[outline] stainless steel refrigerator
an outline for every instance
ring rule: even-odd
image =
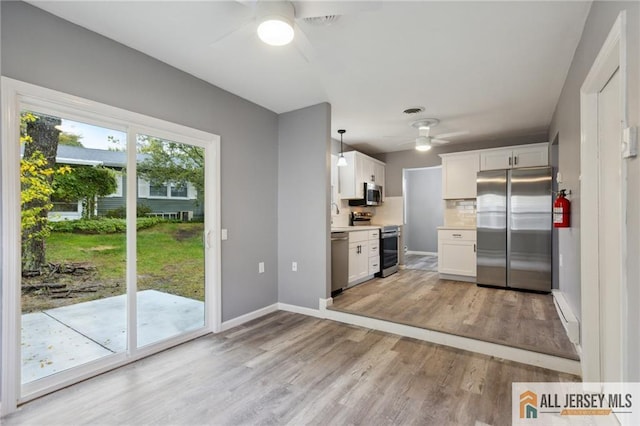
[[[552,174],[550,166],[505,170],[482,171],[477,174],[477,284],[547,292],[551,291],[552,269]]]

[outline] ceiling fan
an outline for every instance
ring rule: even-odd
[[[429,151],[433,145],[439,145],[449,143],[449,140],[443,139],[468,134],[470,131],[460,131],[443,134],[441,134],[436,137],[429,136],[431,128],[436,126],[439,124],[439,120],[434,118],[425,118],[410,123],[411,126],[418,129],[419,135],[413,142],[406,142],[400,145],[406,145],[410,143],[415,143],[415,149],[419,151]]]
[[[313,57],[313,50],[307,36],[298,24],[301,20],[312,25],[327,26],[336,21],[342,15],[352,14],[379,8],[382,2],[378,2],[310,1],[235,0],[238,7],[248,7],[250,16],[238,24],[235,28],[212,41],[212,46],[225,39],[245,37],[257,33],[258,37],[265,43],[274,46],[284,46],[294,41],[297,49],[308,63]]]

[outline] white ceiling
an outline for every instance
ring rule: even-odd
[[[223,37],[252,18],[254,11],[250,2],[220,1],[140,1],[31,1],[35,6],[131,47],[278,113],[286,112],[326,101],[332,105],[332,135],[338,140],[337,128],[346,128],[344,142],[373,153],[411,149],[411,145],[401,144],[417,137],[417,131],[408,124],[420,117],[436,117],[440,122],[431,135],[468,130],[468,134],[452,138],[452,142],[467,142],[537,133],[547,129],[587,16],[591,2],[576,1],[418,2],[387,1],[375,3],[355,2],[337,4],[344,10],[351,11],[329,26],[315,26],[296,19],[305,36],[296,36],[296,43],[283,47],[271,47],[260,42],[251,27]],[[299,5],[297,12],[315,5],[322,14],[336,5],[328,2]],[[405,108],[418,105],[427,108],[420,116],[408,116],[402,113]]]

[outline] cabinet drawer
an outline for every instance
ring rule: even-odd
[[[369,240],[379,240],[379,230],[376,229],[376,230],[369,231]]]
[[[349,233],[349,243],[358,242],[368,241],[369,239],[369,231],[352,231],[350,232]]]
[[[453,229],[451,230],[438,230],[438,236],[439,240],[449,240],[470,241],[476,241],[476,230],[457,230]]]
[[[371,257],[369,260],[369,268],[368,272],[370,276],[376,273],[380,272],[380,261],[379,257]]]
[[[369,247],[369,256],[379,256],[379,240],[374,240],[376,241],[369,241],[368,245]]]

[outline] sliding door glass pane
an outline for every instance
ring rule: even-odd
[[[138,217],[137,246],[137,294],[138,346],[143,346],[176,336],[182,333],[204,327],[205,276],[203,235],[204,227],[204,149],[187,144],[139,134],[137,138],[137,213]]]
[[[21,354],[22,360],[21,379],[25,384],[109,355],[126,350],[126,292],[125,273],[126,261],[124,172],[126,161],[126,135],[122,132],[32,111],[21,111],[21,164],[21,230],[22,238],[21,321],[22,331]]]

